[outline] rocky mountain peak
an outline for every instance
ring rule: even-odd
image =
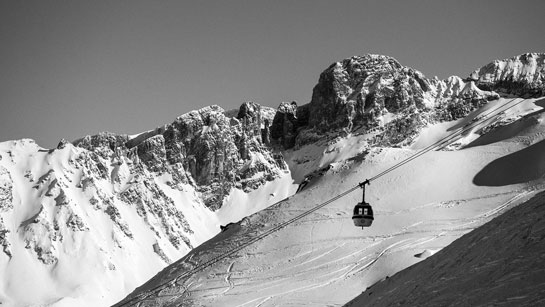
[[[300,105],[294,101],[281,102],[276,110],[250,101],[245,102],[236,110],[226,111],[215,104],[179,116],[172,122],[134,136],[106,132],[86,136],[71,143],[63,139],[56,148],[47,150],[28,140],[0,143],[0,262],[20,258],[21,252],[35,256],[29,270],[40,266],[61,267],[68,257],[65,252],[96,250],[94,257],[79,254],[73,259],[94,258],[99,262],[87,267],[104,266],[107,272],[116,271],[119,278],[134,269],[124,263],[133,254],[147,263],[168,264],[205,240],[218,230],[218,216],[227,211],[218,211],[224,203],[229,203],[229,211],[234,201],[225,202],[226,197],[255,191],[266,183],[289,173],[282,150],[317,142],[318,147],[325,141],[352,133],[365,135],[361,145],[362,152],[373,146],[408,146],[424,127],[431,123],[459,119],[493,99],[500,98],[494,91],[528,95],[543,92],[545,54],[526,54],[506,60],[496,61],[476,71],[466,80],[454,75],[444,80],[426,78],[422,73],[387,56],[370,54],[352,57],[332,64],[321,73],[310,103]],[[306,158],[293,162],[304,164],[311,160]],[[21,220],[20,207],[28,211]],[[313,162],[300,169],[314,167]],[[65,246],[75,246],[72,251]]]
[[[227,196],[242,192],[250,192],[285,174],[287,165],[281,154],[267,145],[268,132],[275,110],[247,101],[239,109],[236,116],[228,117],[223,109],[216,105],[189,112],[178,117],[171,123],[134,136],[123,135],[107,132],[86,136],[71,143],[63,139],[55,149],[43,149],[33,142],[25,140],[0,143],[0,261],[7,261],[12,258],[20,259],[21,251],[32,256],[29,260],[29,271],[35,266],[62,266],[66,264],[65,251],[78,260],[78,250],[90,250],[98,252],[92,258],[105,267],[105,272],[118,271],[115,275],[118,279],[132,269],[123,263],[125,255],[136,254],[156,269],[182,255],[215,233],[219,219],[216,211],[221,208]],[[16,210],[28,210],[23,221],[15,214]],[[239,214],[255,209],[250,205]],[[119,261],[110,260],[120,252]]]
[[[401,66],[395,59],[384,56],[369,55],[360,57],[353,57],[333,64],[321,74],[318,83],[314,88],[310,108],[309,126],[324,131],[341,128],[351,131],[355,122],[364,122],[366,115],[376,116],[381,113],[386,105],[392,108],[400,108],[404,106],[398,101],[394,101],[383,99],[392,97],[396,88],[391,87],[397,80],[397,87],[401,86],[400,80],[406,76]],[[421,87],[418,83],[412,84]],[[423,92],[420,88],[417,92]]]
[[[169,165],[173,166],[196,184],[197,191],[201,192],[206,205],[215,210],[221,206],[224,197],[228,195],[232,188],[239,188],[244,190],[256,188],[263,183],[277,177],[280,171],[286,168],[285,162],[271,151],[263,142],[263,118],[260,105],[252,102],[243,103],[236,118],[226,117],[223,109],[216,106],[208,107],[185,114],[177,118],[175,122],[167,126],[164,135],[167,161]]]
[[[363,74],[363,77],[374,74],[379,74],[391,72],[399,70],[404,68],[397,60],[392,57],[384,55],[372,54],[368,54],[361,56],[353,56],[338,62],[333,63],[330,68],[342,69],[355,74]]]
[[[240,107],[237,115],[237,119],[252,118],[260,118],[261,116],[261,105],[258,104],[254,102],[248,101],[250,102],[244,102]]]
[[[183,184],[191,184],[199,192],[204,202],[211,210],[220,209],[224,198],[234,188],[245,190],[255,189],[263,183],[277,177],[287,167],[280,155],[276,154],[263,142],[268,139],[268,121],[271,117],[270,108],[264,108],[253,102],[247,102],[242,104],[236,117],[227,117],[224,109],[216,105],[205,107],[179,116],[171,123],[143,133],[131,138],[125,135],[118,135],[106,132],[91,136],[87,136],[74,142],[76,146],[89,150],[102,158],[114,160],[124,156],[145,169],[158,175],[170,175],[169,185],[175,189],[182,189]]]
[[[393,145],[408,139],[427,123],[436,121],[453,120],[462,117],[490,100],[500,98],[497,93],[480,89],[471,82],[466,82],[458,77],[451,77],[446,80],[428,79],[419,71],[402,65],[392,57],[371,54],[362,56],[355,56],[332,64],[321,74],[318,83],[314,88],[312,98],[309,104],[297,108],[297,113],[302,115],[306,120],[299,120],[295,129],[297,141],[284,144],[288,148],[294,144],[304,144],[312,142],[319,136],[335,131],[347,133],[358,130],[365,132],[376,131],[387,137],[378,137],[385,145]],[[403,131],[404,135],[400,135],[399,131]]]

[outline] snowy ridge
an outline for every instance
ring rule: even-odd
[[[174,123],[131,137],[107,133],[82,138],[72,143],[62,140],[55,149],[43,149],[29,139],[0,143],[0,276],[0,302],[18,306],[38,304],[93,306],[111,304],[164,267],[218,232],[220,225],[234,221],[261,209],[291,193],[291,183],[280,189],[268,184],[276,181],[285,182],[284,164],[262,145],[258,105],[245,104],[247,111],[237,118],[227,119],[220,107],[211,107],[180,117]],[[240,206],[230,205],[244,202],[249,197],[259,197],[267,200]],[[24,291],[29,285],[36,289],[30,296]],[[221,177],[223,171],[232,177]],[[35,276],[28,282],[28,276]]]
[[[526,53],[512,58],[501,60],[496,60],[471,73],[468,79],[476,82],[479,87],[496,90],[501,92],[510,93],[518,95],[545,95],[545,53]]]
[[[365,135],[353,135],[320,145],[307,146],[291,152],[287,159],[294,174],[303,174],[328,164],[332,167],[316,173],[302,192],[236,223],[154,277],[117,306],[197,306],[201,305],[218,306],[341,305],[374,283],[430,256],[456,239],[531,197],[535,191],[545,188],[545,168],[539,168],[535,174],[527,172],[522,180],[512,178],[509,169],[498,171],[486,167],[491,163],[500,163],[504,166],[515,164],[514,168],[531,168],[536,164],[543,165],[542,146],[545,142],[543,100],[524,100],[520,99],[506,102],[520,103],[494,116],[513,119],[503,127],[519,128],[515,135],[501,134],[502,129],[490,130],[497,138],[495,142],[462,150],[430,152],[394,173],[372,183],[367,190],[367,199],[375,208],[375,221],[372,227],[362,230],[354,227],[350,219],[352,207],[361,197],[358,193],[354,193],[273,234],[190,276],[183,276],[184,272],[196,265],[225,254],[248,241],[355,185],[362,180],[414,154],[415,149],[403,148],[375,148],[365,153]],[[416,141],[423,147],[434,142],[437,135],[444,136],[472,121],[472,117],[452,122],[430,126]],[[525,159],[515,159],[520,151],[532,151]],[[518,124],[533,118],[531,127]],[[506,155],[514,158],[503,162]],[[494,184],[501,177],[502,185]],[[477,110],[475,116],[487,110]],[[504,101],[488,106],[493,108]]]
[[[421,73],[386,56],[368,55],[336,62],[322,73],[310,103],[282,102],[276,111],[249,101],[233,112],[214,105],[181,115],[171,123],[131,136],[105,132],[68,142],[63,139],[55,149],[45,149],[28,139],[0,143],[0,303],[10,306],[104,306],[113,304],[163,269],[161,273],[135,291],[132,296],[178,276],[188,268],[221,254],[251,239],[393,165],[451,133],[464,131],[443,147],[371,187],[368,196],[381,217],[362,239],[362,231],[351,226],[350,213],[359,193],[323,209],[206,270],[169,284],[146,298],[145,303],[167,306],[171,301],[186,305],[283,305],[313,297],[319,302],[342,303],[385,274],[392,274],[419,260],[403,252],[422,245],[421,255],[428,255],[520,201],[517,197],[540,179],[545,169],[532,167],[540,163],[543,135],[543,99],[500,98],[496,92],[480,87],[479,82],[452,77],[446,80],[426,79]],[[301,192],[294,194],[302,181],[306,183]],[[520,171],[512,178],[513,166]]]

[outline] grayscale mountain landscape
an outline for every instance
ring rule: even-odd
[[[387,55],[365,54],[331,63],[319,76],[309,103],[283,102],[275,109],[248,100],[232,111],[215,104],[180,115],[172,122],[131,135],[105,132],[69,141],[62,139],[55,148],[43,148],[30,138],[0,142],[0,303],[10,306],[351,306],[430,305],[541,305],[544,300],[542,211],[545,167],[545,98],[545,53],[527,53],[490,62],[463,77],[431,78]],[[363,199],[359,184],[369,178],[365,198],[374,208],[373,226],[362,229],[352,225],[352,208]]]
[[[511,306],[545,306],[545,53],[543,0],[374,1],[370,0],[189,1],[3,0],[0,9],[0,307],[172,307]]]

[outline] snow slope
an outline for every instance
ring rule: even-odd
[[[396,305],[417,306],[440,306],[449,305],[472,306],[543,306],[545,302],[545,234],[545,192],[541,192],[523,204],[509,211],[457,240],[433,256],[370,287],[363,293],[344,306],[392,306]]]
[[[531,168],[536,161],[543,163],[541,144],[545,138],[544,112],[539,100],[520,100],[496,101],[456,122],[438,124],[428,127],[413,144],[412,148],[376,148],[369,150],[366,143],[370,135],[352,135],[330,142],[302,147],[286,156],[295,179],[310,173],[314,175],[307,187],[298,193],[233,225],[158,274],[116,306],[325,306],[342,305],[368,287],[440,250],[461,236],[531,197],[535,191],[543,189],[543,170],[511,183],[509,170],[497,173],[486,171],[491,163],[514,163],[516,168]],[[290,219],[341,193],[403,160],[440,137],[461,129],[488,110],[505,103],[517,106],[498,114],[491,120],[454,140],[444,150],[431,152],[372,182],[367,189],[366,199],[375,208],[375,220],[372,227],[361,230],[353,226],[350,218],[353,206],[362,198],[360,192],[354,192],[231,255],[230,251]],[[189,276],[182,275],[188,270],[218,257],[222,260]],[[495,133],[494,141],[488,141],[477,147],[481,138],[486,138],[489,133]],[[510,158],[507,162],[496,162],[509,157],[517,157],[521,151],[529,151],[519,159]],[[488,184],[493,177],[503,184]],[[532,125],[519,124],[531,119]],[[512,132],[502,135],[501,129]]]
[[[108,174],[127,172],[118,183],[95,179],[79,159],[86,151],[68,144],[62,149],[48,150],[41,148],[30,139],[0,143],[0,167],[8,171],[13,180],[13,207],[3,212],[2,217],[9,253],[0,254],[0,302],[10,306],[25,306],[39,303],[60,306],[88,306],[107,305],[143,280],[150,277],[166,264],[151,247],[155,244],[163,247],[165,256],[177,258],[186,253],[188,248],[174,249],[165,237],[159,238],[138,215],[135,208],[112,196],[126,189],[133,179],[127,170],[128,161],[124,160],[120,164],[108,163]],[[191,217],[191,225],[197,234],[190,237],[197,245],[214,234],[201,220],[215,221],[203,205],[180,208],[181,204],[193,201],[192,192],[189,188],[187,193],[179,193],[175,197],[187,199],[179,202],[179,209]],[[112,222],[116,217],[105,203],[97,195],[106,195],[123,215],[124,219]]]
[[[452,77],[444,81],[433,80],[387,56],[371,55],[347,59],[331,66],[322,74],[309,104],[300,106],[284,101],[276,112],[249,101],[243,104],[234,118],[218,106],[210,106],[179,116],[173,123],[133,136],[104,132],[69,143],[63,140],[55,149],[43,149],[29,139],[0,143],[0,304],[11,306],[102,306],[114,303],[176,259],[184,258],[138,290],[155,289],[144,296],[141,305],[177,304],[234,305],[339,304],[360,291],[362,287],[434,253],[459,236],[523,200],[526,194],[539,187],[545,167],[541,153],[543,149],[543,100],[498,97],[498,93],[485,90],[479,82]],[[452,132],[457,135],[438,150],[373,181],[367,196],[376,209],[377,219],[372,229],[355,230],[350,220],[352,207],[361,197],[355,192],[265,238],[260,236],[304,212],[396,164]],[[513,94],[528,97],[543,92],[525,88],[523,81],[507,83],[494,79],[493,85],[518,88]],[[223,260],[187,277],[179,274],[218,256]],[[234,247],[256,240],[256,244],[232,253]],[[285,200],[298,189],[296,183],[309,182],[300,193]],[[425,246],[416,259],[406,252]]]
[[[121,155],[113,160],[99,158],[89,159],[90,151],[67,143],[56,149],[43,149],[30,139],[0,143],[0,306],[107,306],[113,304],[174,260],[183,256],[194,246],[199,245],[219,232],[219,226],[260,210],[292,193],[296,187],[292,185],[289,175],[277,179],[281,184],[267,183],[259,190],[247,194],[236,191],[229,195],[224,209],[213,212],[205,206],[192,185],[187,184],[181,189],[174,189],[168,185],[169,175],[155,176],[145,169],[135,170],[137,164],[126,155]],[[256,197],[266,201],[259,203],[250,201]],[[165,199],[171,201],[163,207]]]

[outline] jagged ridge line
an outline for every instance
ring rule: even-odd
[[[229,256],[262,239],[298,220],[324,207],[334,201],[347,195],[360,187],[360,183],[352,188],[314,207],[291,219],[278,225],[245,243],[220,256],[207,261],[184,273],[147,291],[143,296],[136,296],[124,303],[115,306],[124,306],[136,299],[145,300],[156,291],[160,288],[168,284],[181,278],[186,277],[222,260]],[[415,154],[369,179],[369,182],[377,179],[432,150],[437,148],[444,143],[471,129],[489,119],[490,115],[506,106],[518,98],[514,98],[499,107],[487,113],[478,120],[466,126],[462,129],[453,133],[426,147]],[[520,101],[498,112],[498,114],[507,110],[529,99],[525,98]]]

